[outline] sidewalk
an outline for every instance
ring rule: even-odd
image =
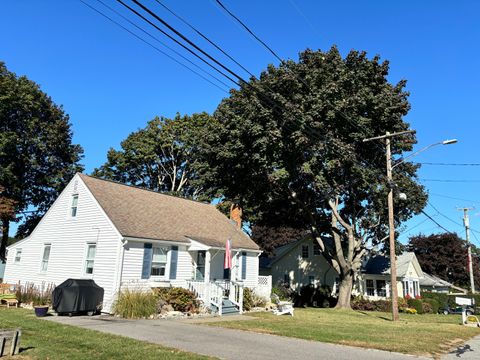
[[[92,317],[67,317],[53,316],[44,319],[64,324],[76,326],[128,337],[196,353],[224,359],[235,360],[239,359],[264,360],[321,359],[346,360],[357,359],[380,360],[410,360],[419,358],[403,354],[338,345],[258,333],[213,327],[191,323],[187,321],[163,320],[128,320],[111,317],[100,316]],[[242,320],[240,315],[237,321]]]

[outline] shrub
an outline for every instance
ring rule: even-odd
[[[423,300],[425,304],[426,303],[430,304],[431,308],[431,313],[435,313],[434,314],[438,313],[440,307],[439,302],[435,299],[430,298],[426,298]]]
[[[331,295],[331,290],[329,286],[323,285],[319,287],[315,287],[312,285],[308,285],[302,287],[294,293],[293,300],[295,306],[298,307],[312,306],[321,307],[330,307],[337,301]]]
[[[408,307],[408,304],[407,299],[406,299],[402,297],[397,298],[398,306],[399,311],[405,312]]]
[[[352,298],[351,305],[353,310],[366,311],[376,311],[387,312],[391,311],[391,302],[386,300],[376,300],[374,301],[366,299],[360,296]]]
[[[412,308],[416,309],[417,313],[419,314],[423,314],[423,304],[422,300],[410,298],[411,299],[407,299],[408,306]]]
[[[163,300],[167,304],[172,306],[174,310],[184,312],[198,312],[199,308],[199,303],[196,297],[195,293],[187,289],[182,288],[178,287],[171,287],[167,288],[160,288],[156,289],[156,294],[159,300]]]
[[[279,283],[278,285],[272,288],[272,295],[277,295],[281,301],[291,301],[294,293],[292,289],[287,285],[283,283]]]
[[[267,302],[263,297],[257,295],[252,289],[245,287],[243,293],[243,309],[244,311],[248,311],[254,308],[259,307],[265,307],[265,306]]]
[[[44,283],[40,286],[28,282],[23,285],[17,285],[16,290],[16,297],[19,302],[25,304],[32,303],[34,306],[39,305],[47,305],[51,304],[51,298],[52,292],[55,287],[55,285],[51,283]]]
[[[152,291],[144,291],[130,290],[126,289],[119,293],[113,307],[113,313],[121,316],[121,317],[130,319],[143,318],[147,318],[156,313],[157,307],[156,308],[157,298]]]
[[[448,296],[448,295],[444,293],[426,292],[422,292],[422,296],[424,300],[430,300],[428,299],[436,300],[440,308],[441,307],[447,307],[449,304],[449,298],[452,298],[452,296]]]
[[[375,307],[373,303],[370,301],[366,299],[361,296],[357,296],[353,298],[351,302],[351,306],[353,310],[366,311],[374,311]]]
[[[433,313],[433,308],[431,304],[432,303],[426,302],[422,302],[422,313],[424,314],[428,314]]]
[[[254,303],[253,298],[254,294],[252,290],[249,288],[245,287],[243,290],[243,309],[244,311],[248,311],[252,309],[254,307]]]

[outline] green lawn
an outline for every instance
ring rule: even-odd
[[[453,315],[413,315],[401,314],[401,321],[397,323],[390,321],[391,315],[387,313],[372,312],[345,311],[330,309],[310,309],[296,309],[294,318],[286,315],[276,316],[270,313],[252,313],[256,320],[211,323],[210,325],[279,335],[326,342],[350,345],[420,355],[430,355],[434,356],[446,352],[454,346],[476,335],[480,335],[480,329],[467,327],[459,325],[461,316]]]
[[[59,359],[79,360],[90,359],[193,359],[209,359],[206,357],[118,336],[106,334],[95,331],[56,323],[36,318],[32,310],[0,308],[0,329],[7,329],[20,328],[22,331],[20,356],[11,359],[48,359],[52,360]]]

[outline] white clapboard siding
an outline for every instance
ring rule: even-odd
[[[247,252],[247,264],[246,279],[244,280],[244,284],[246,287],[253,288],[257,286],[258,282],[259,262],[258,255],[257,253],[253,253]]]
[[[152,285],[155,286],[155,283],[149,279],[141,279],[143,263],[144,243],[138,242],[128,242],[125,248],[123,269],[122,276],[122,286],[126,288],[144,290],[149,289]],[[191,255],[187,250],[186,246],[178,246],[177,274],[176,279],[172,280],[169,279],[170,269],[170,252],[167,257],[167,263],[165,281],[167,281],[168,285],[184,287],[186,286],[186,280],[190,280],[193,274],[192,259]]]
[[[314,245],[313,240],[308,238],[299,242],[283,256],[273,263],[269,273],[272,277],[273,286],[277,285],[284,282],[286,275],[292,288],[296,289],[310,284],[310,277],[313,277],[315,286],[327,285],[333,288],[338,274],[329,264],[323,255],[314,255],[313,250]],[[302,258],[302,245],[308,246],[308,258]]]
[[[52,283],[57,285],[69,278],[91,278],[105,290],[104,299],[104,311],[110,311],[110,307],[114,299],[119,253],[121,242],[120,236],[82,181],[79,176],[75,176],[55,202],[31,235],[31,236],[9,248],[4,281],[8,283],[22,283],[30,282],[38,285]],[[95,242],[97,245],[93,276],[85,274],[85,259],[88,242]],[[51,244],[51,249],[47,272],[41,273],[41,266],[44,244]],[[74,192],[78,194],[78,209],[76,218],[70,218],[71,197]],[[14,263],[15,253],[18,248],[23,249],[20,262]]]

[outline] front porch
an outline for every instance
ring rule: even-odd
[[[162,287],[181,287],[191,290],[204,305],[220,315],[231,313],[241,313],[243,308],[243,294],[245,288],[249,288],[259,296],[269,299],[272,286],[271,276],[258,277],[258,257],[261,251],[253,249],[232,248],[231,253],[231,269],[224,270],[225,247],[209,246],[207,240],[201,242],[188,238],[189,244],[170,245],[164,241],[153,241],[149,243],[138,241],[130,241],[126,250],[121,282],[121,289],[140,290],[147,290]],[[143,263],[137,262],[141,255]]]

